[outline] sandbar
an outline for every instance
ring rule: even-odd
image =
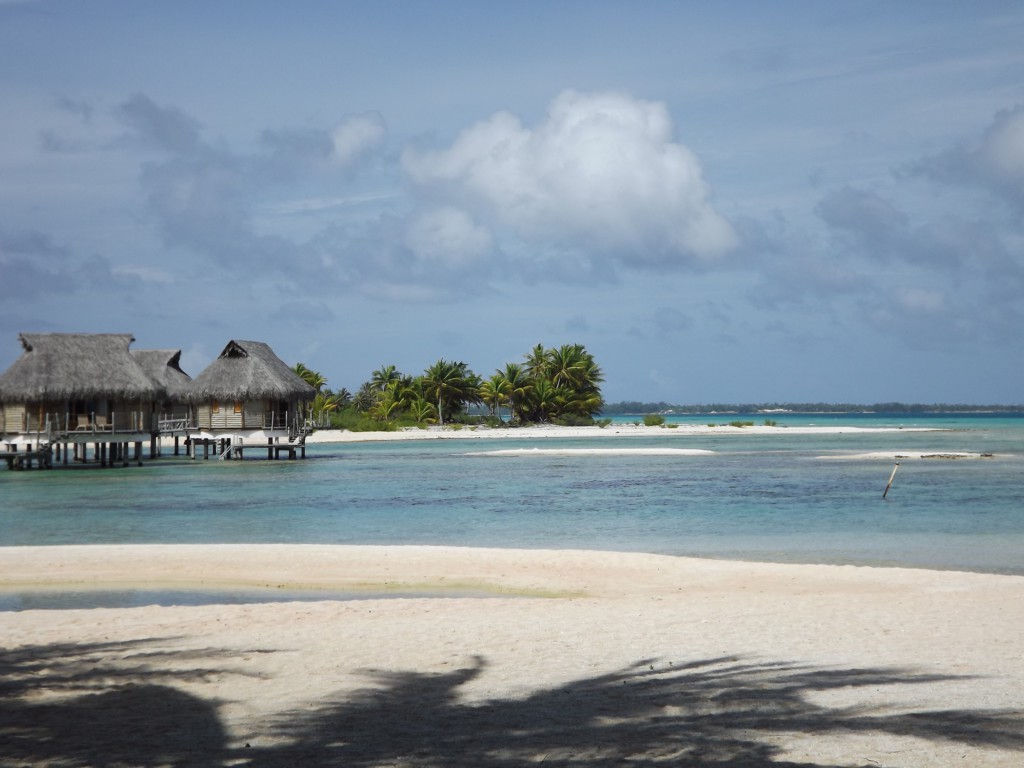
[[[612,765],[1019,766],[1024,760],[1024,577],[893,568],[745,563],[629,553],[462,548],[289,545],[122,545],[0,548],[0,589],[9,591],[180,587],[366,590],[371,600],[23,611],[0,614],[4,647],[0,736],[1,765],[306,765],[425,766]],[[390,599],[378,593],[394,588],[430,596]]]
[[[828,426],[778,426],[756,425],[739,427],[726,424],[680,424],[656,426],[626,423],[616,423],[605,426],[587,426],[533,425],[521,427],[507,427],[432,425],[424,428],[409,427],[391,431],[369,432],[355,432],[347,430],[327,429],[318,430],[306,438],[308,443],[335,443],[451,439],[520,439],[628,437],[660,437],[706,435],[776,435],[783,434],[796,435],[943,431],[932,427],[865,427],[840,425]]]

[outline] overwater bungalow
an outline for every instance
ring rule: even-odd
[[[135,446],[135,460],[141,460],[141,444],[149,440],[153,452],[157,428],[153,407],[167,397],[167,387],[149,375],[128,347],[135,340],[131,334],[103,334],[23,333],[18,336],[25,351],[0,378],[0,446],[12,465],[10,454],[23,450],[29,463],[35,458],[42,464],[50,464],[54,454],[66,464],[69,459],[69,448],[75,461],[86,461],[90,445],[93,450],[93,459],[104,465],[120,460],[127,464],[131,444]]]
[[[181,350],[159,349],[131,350],[132,355],[147,374],[162,387],[165,393],[164,399],[156,405],[156,411],[159,417],[159,424],[164,425],[172,421],[186,423],[189,416],[189,404],[184,398],[184,390],[193,379],[180,368]]]
[[[268,457],[276,457],[284,451],[293,459],[298,451],[304,454],[305,421],[303,407],[315,397],[315,390],[280,359],[267,344],[261,342],[232,340],[212,363],[183,388],[182,397],[190,403],[193,414],[188,436],[195,458],[195,448],[201,446],[208,457],[210,446],[215,446],[220,456],[227,458],[241,456],[245,447],[260,447],[268,451]]]
[[[173,438],[174,455],[179,455],[181,439],[186,436],[190,421],[190,407],[184,396],[185,387],[192,381],[191,377],[180,368],[181,351],[170,349],[131,350],[133,356],[151,378],[161,385],[165,392],[163,401],[153,404],[156,417],[157,430],[161,438]],[[159,441],[156,447],[159,453],[162,445]]]

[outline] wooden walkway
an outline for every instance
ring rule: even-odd
[[[0,441],[0,457],[6,461],[8,468],[13,470],[34,468],[49,469],[59,466],[95,464],[101,467],[128,466],[134,462],[141,466],[143,459],[143,444],[150,443],[149,459],[156,458],[158,451],[156,438],[147,432],[76,432],[44,434],[32,437],[31,442]]]
[[[162,451],[161,436],[145,432],[116,432],[99,430],[41,434],[33,436],[31,442],[18,443],[11,440],[0,440],[0,457],[11,470],[32,469],[46,469],[72,465],[79,466],[126,467],[133,463],[143,465],[143,444],[149,443],[148,461],[159,458]],[[204,459],[215,458],[223,460],[243,459],[247,450],[253,457],[261,457],[266,450],[266,458],[276,460],[285,456],[289,459],[306,458],[305,431],[289,438],[285,435],[257,439],[231,435],[212,437],[190,437],[174,431],[162,437],[173,438],[173,456],[179,456],[179,441],[183,441],[187,456],[195,461],[201,451]]]
[[[230,436],[211,438],[186,438],[189,455],[195,460],[201,447],[203,454],[203,459],[208,460],[213,455],[220,460],[244,459],[244,451],[257,452],[267,451],[267,459],[273,460],[280,459],[282,454],[287,454],[287,459],[306,458],[305,447],[305,435],[293,441],[280,442],[280,438],[266,438],[266,442],[246,442],[241,438]]]

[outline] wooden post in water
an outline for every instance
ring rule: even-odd
[[[900,465],[900,461],[896,461],[895,465],[888,482],[884,492],[882,498],[885,499],[889,491],[895,477],[897,471]]]

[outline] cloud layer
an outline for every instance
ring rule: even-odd
[[[912,172],[952,185],[976,185],[1014,206],[1018,213],[1024,210],[1024,104],[998,113],[979,140],[965,144],[924,160],[912,166]]]
[[[436,150],[406,149],[402,163],[426,197],[441,197],[471,212],[489,225],[535,248],[556,248],[609,259],[624,267],[672,267],[713,260],[731,250],[738,242],[731,226],[715,209],[697,157],[675,139],[673,123],[664,104],[637,99],[624,94],[563,92],[551,102],[545,119],[531,128],[509,112],[500,112],[462,131],[449,148]]]
[[[235,334],[264,339],[348,387],[383,361],[415,372],[441,355],[487,370],[536,343],[584,342],[608,369],[609,395],[674,400],[749,398],[973,398],[1018,399],[1024,316],[1024,60],[1019,52],[1024,16],[981,5],[943,10],[829,4],[810,14],[748,5],[738,26],[735,11],[664,6],[644,15],[613,7],[584,17],[557,2],[524,14],[516,5],[474,13],[441,6],[403,19],[375,7],[325,5],[309,17],[266,8],[245,17],[153,6],[127,16],[47,4],[47,14],[1,11],[4,119],[0,126],[0,323],[11,341],[19,330],[133,330],[142,344],[185,344],[197,360]],[[280,34],[298,23],[304,34]]]

